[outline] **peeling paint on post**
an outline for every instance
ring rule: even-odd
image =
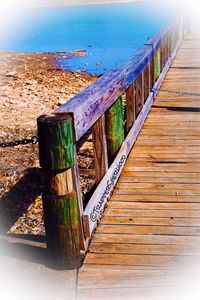
[[[53,114],[51,115],[47,115],[41,116],[38,120],[38,132],[40,141],[39,146],[39,155],[40,163],[42,168],[48,168],[52,170],[66,169],[74,165],[74,145],[73,134],[72,119],[68,116],[65,115],[57,116]]]
[[[160,75],[161,69],[161,61],[160,48],[156,53],[154,59],[154,75],[155,81],[157,80]]]
[[[39,153],[40,164],[44,171],[45,183],[43,197],[44,217],[47,241],[47,247],[53,263],[58,267],[62,269],[75,269],[80,267],[80,251],[79,230],[80,226],[79,221],[79,210],[77,194],[74,188],[73,177],[74,155],[74,142],[72,118],[68,115],[56,115],[45,115],[38,118]]]
[[[106,113],[106,133],[108,152],[108,156],[109,162],[112,162],[120,147],[124,140],[124,124],[123,105],[123,101],[121,96],[114,104]]]

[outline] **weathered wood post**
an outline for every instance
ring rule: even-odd
[[[150,81],[150,62],[145,69],[143,73],[144,73],[144,101],[146,101],[149,96],[151,88],[150,87],[151,82]]]
[[[176,39],[175,35],[175,31],[172,31],[171,35],[170,44],[170,52],[172,53],[175,47],[176,42],[175,38]]]
[[[105,114],[106,118],[106,134],[108,153],[108,159],[109,163],[111,163],[124,140],[124,121],[123,106],[123,102],[122,97],[120,97]]]
[[[161,71],[162,71],[164,67],[167,60],[167,39],[166,35],[163,39],[161,47]]]
[[[154,59],[154,77],[155,81],[157,80],[160,75],[161,69],[161,61],[160,48],[156,53]]]
[[[135,94],[135,90],[133,84],[131,84],[127,90],[126,93],[126,117],[127,121],[126,126],[126,130],[127,134],[128,132],[131,128],[135,122],[136,116],[136,111]]]
[[[44,187],[43,198],[44,218],[47,242],[47,247],[53,263],[54,261],[57,267],[64,269],[75,269],[80,267],[80,263],[79,216],[79,208],[76,190],[74,187],[74,181],[73,177],[75,160],[74,153],[74,134],[72,118],[68,115],[53,114],[51,115],[44,115],[38,118],[39,153],[40,164],[43,169],[45,182]]]
[[[151,89],[152,89],[155,83],[155,79],[154,70],[155,72],[154,67],[154,57],[153,57],[150,62],[150,85]]]
[[[171,53],[170,52],[170,36],[168,32],[167,37],[167,61],[169,58]]]
[[[135,82],[136,83],[135,90],[135,94],[136,110],[136,117],[138,116],[143,107],[145,100],[145,96],[144,92],[145,90],[143,86],[144,86],[144,72],[142,72],[138,77]]]
[[[95,166],[95,177],[96,185],[98,185],[98,184],[106,173],[108,169],[108,163],[107,144],[106,139],[105,120],[105,115],[103,114],[99,119],[93,126],[92,128],[94,144],[94,148]]]

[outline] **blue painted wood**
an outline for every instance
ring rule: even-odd
[[[128,61],[116,68],[105,74],[96,81],[54,112],[55,113],[69,113],[73,114],[76,140],[77,142],[87,131],[113,104],[127,89],[138,77],[151,61],[163,40],[165,39],[166,35],[173,31],[180,20],[179,20],[168,26],[149,39],[147,43],[135,53]]]

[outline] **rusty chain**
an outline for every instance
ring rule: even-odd
[[[0,148],[14,147],[19,145],[23,145],[32,144],[34,145],[38,143],[38,137],[36,136],[34,136],[30,138],[25,138],[21,140],[19,140],[8,142],[4,142],[0,143]]]
[[[179,90],[175,90],[171,89],[173,90],[166,89],[156,88],[143,85],[138,85],[140,84],[133,83],[133,86],[141,88],[150,90],[152,92],[158,91],[160,92],[173,94],[184,95],[195,96],[200,97],[200,92],[195,92],[187,90],[182,90],[184,91]]]

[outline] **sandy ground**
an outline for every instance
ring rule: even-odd
[[[45,299],[75,299],[77,278],[77,270],[62,271],[54,270],[49,263],[46,248],[41,196],[42,186],[38,158],[38,145],[27,145],[10,148],[0,148],[0,298],[5,299],[36,300]],[[36,120],[39,115],[51,112],[94,81],[97,76],[89,76],[85,73],[68,73],[62,70],[54,64],[56,56],[52,54],[27,54],[12,52],[0,52],[0,101],[1,105],[0,114],[0,143],[30,137],[37,134]],[[82,178],[83,188],[87,185],[87,181]]]
[[[90,76],[85,73],[68,73],[55,66],[55,55],[51,54],[27,54],[11,52],[0,52],[0,101],[1,105],[0,116],[0,142],[11,141],[33,136],[37,134],[36,130],[36,120],[39,115],[46,114],[51,112],[81,90],[96,80],[96,76]],[[40,179],[40,172],[38,158],[38,149],[37,145],[28,145],[11,148],[0,148],[0,233],[5,233],[9,231],[21,234],[44,234],[41,198],[42,185]]]

